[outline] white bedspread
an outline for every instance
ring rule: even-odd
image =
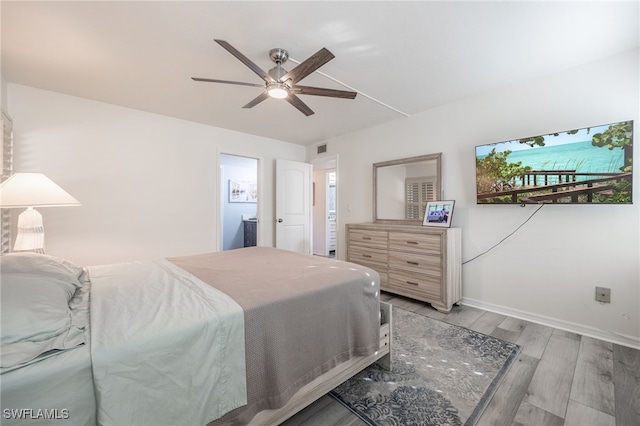
[[[246,403],[246,384],[244,318],[242,308],[229,297],[165,260],[89,267],[91,283],[91,352],[98,410],[98,423],[102,426],[131,424],[140,425],[203,425]]]

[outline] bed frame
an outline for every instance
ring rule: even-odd
[[[356,357],[337,366],[301,388],[282,408],[260,411],[248,425],[255,426],[272,426],[283,422],[311,404],[324,395],[368,366],[376,362],[382,367],[391,370],[392,348],[392,305],[384,302],[380,302],[380,309],[382,317],[380,329],[380,350],[371,355],[363,357]]]

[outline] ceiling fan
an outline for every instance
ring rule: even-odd
[[[242,62],[264,80],[264,84],[258,84],[224,80],[192,77],[193,81],[199,81],[230,84],[265,88],[265,91],[242,107],[251,108],[270,97],[284,99],[305,115],[309,116],[315,113],[296,95],[310,95],[352,99],[356,98],[357,92],[330,89],[298,85],[297,83],[307,76],[312,73],[335,57],[329,50],[323,48],[290,71],[286,71],[282,66],[289,58],[288,52],[280,48],[271,49],[269,53],[270,58],[275,62],[276,66],[267,73],[227,42],[223,40],[215,39],[217,43]]]

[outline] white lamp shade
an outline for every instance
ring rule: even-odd
[[[35,207],[72,206],[80,206],[81,204],[73,197],[42,173],[15,173],[0,185],[0,208]]]

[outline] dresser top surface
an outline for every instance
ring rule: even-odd
[[[371,222],[367,223],[350,223],[345,226],[352,228],[361,228],[372,229],[404,231],[408,230],[415,231],[426,231],[443,232],[449,230],[457,230],[461,228],[453,227],[449,228],[418,225],[408,224],[396,224],[380,223]]]

